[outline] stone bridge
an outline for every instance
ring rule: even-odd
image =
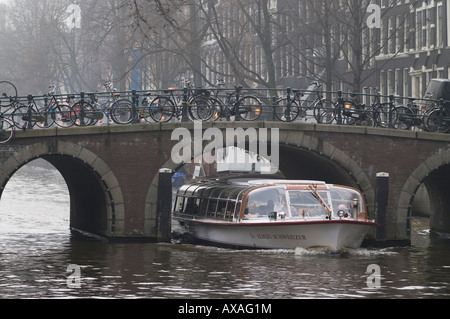
[[[112,240],[138,240],[167,241],[167,233],[161,222],[162,218],[158,208],[158,190],[160,170],[164,167],[175,171],[181,167],[171,159],[172,148],[179,142],[170,139],[174,129],[183,127],[193,130],[194,123],[168,123],[124,126],[117,125],[59,129],[35,129],[16,133],[16,137],[6,145],[0,145],[0,195],[10,179],[19,168],[37,158],[45,159],[59,171],[66,181],[70,195],[70,226],[74,228],[106,237]],[[366,127],[293,123],[257,122],[215,122],[203,124],[203,129],[217,128],[223,131],[233,127],[279,129],[280,172],[290,179],[312,179],[356,187],[364,193],[371,218],[377,219],[380,223],[379,231],[372,236],[381,242],[395,242],[410,243],[410,220],[413,201],[421,185],[425,186],[430,199],[431,229],[440,232],[450,232],[450,135],[415,131],[403,131]],[[380,210],[377,204],[377,173],[389,173],[389,189],[387,207],[379,219]]]

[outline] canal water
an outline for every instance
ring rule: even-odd
[[[319,250],[238,251],[185,244],[110,243],[99,240],[90,240],[73,237],[69,230],[69,195],[64,181],[59,173],[42,163],[31,163],[16,173],[6,187],[0,203],[0,298],[6,299],[63,298],[136,298],[191,299],[290,300],[300,298],[355,299],[450,298],[450,239],[428,237],[426,218],[414,218],[413,223],[413,245],[409,247],[393,247],[382,249],[363,249],[350,250],[340,255],[332,255]]]

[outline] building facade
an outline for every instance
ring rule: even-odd
[[[387,37],[391,29],[395,29],[395,25],[399,23],[401,15],[411,9],[411,13],[398,32],[389,38],[389,45],[384,48],[376,58],[379,69],[379,88],[386,94],[392,94],[404,96],[422,97],[431,78],[448,78],[450,67],[449,29],[450,1],[446,0],[436,0],[418,1],[412,10],[408,0],[398,1],[396,10],[382,19],[382,34]]]
[[[450,0],[401,0],[343,1],[279,0],[268,2],[268,11],[270,15],[270,30],[264,35],[261,6],[254,5],[263,1],[250,1],[245,9],[249,14],[243,13],[243,8],[228,2],[217,2],[216,5],[224,30],[220,36],[227,39],[234,49],[225,51],[217,39],[217,31],[209,33],[209,37],[204,42],[204,55],[202,72],[209,83],[215,83],[218,77],[225,78],[227,83],[240,84],[240,78],[245,78],[250,86],[259,87],[275,82],[277,87],[306,87],[313,81],[320,81],[327,84],[327,88],[332,90],[355,91],[370,86],[378,87],[382,94],[389,95],[422,97],[431,78],[448,78],[450,70],[450,32],[449,28]],[[272,61],[267,58],[267,52],[261,40],[268,37],[271,42]],[[371,14],[374,7],[380,9],[380,16]],[[369,19],[379,19],[378,24],[369,25]],[[260,31],[247,26],[256,26],[255,20],[259,22]],[[359,6],[357,10],[349,10],[352,5]],[[271,63],[273,63],[274,74],[270,75]],[[233,63],[239,66],[239,71],[233,68]],[[269,80],[270,76],[275,78],[274,82]]]

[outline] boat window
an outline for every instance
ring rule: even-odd
[[[208,198],[213,190],[215,189],[211,187],[206,187],[205,191],[204,189],[201,196],[205,198]]]
[[[225,218],[226,214],[227,205],[227,201],[223,200],[219,200],[218,202],[217,211],[216,217],[219,218]]]
[[[214,218],[216,214],[217,208],[217,200],[215,199],[209,199],[208,204],[207,212],[207,216],[210,217]]]
[[[302,190],[290,190],[289,194],[292,216],[311,217],[325,217],[329,215],[325,206],[331,209],[329,199],[329,195],[328,191],[324,190],[317,190],[317,194],[320,196],[320,200],[312,190],[306,189]],[[320,202],[323,200],[324,204]]]
[[[175,204],[174,211],[190,215],[194,215],[231,220],[240,217],[240,211],[242,204],[243,197],[248,190],[252,188],[247,185],[245,186],[239,186],[220,183],[214,184],[202,184],[185,185],[179,189]]]
[[[201,186],[197,188],[196,188],[194,192],[193,191],[193,196],[198,197],[204,196],[203,195],[204,191],[208,188],[205,186]]]
[[[183,210],[184,197],[180,196],[178,196],[176,200],[175,207],[174,206],[174,211],[178,212],[182,212]]]
[[[274,212],[276,205],[280,204],[283,198],[285,201],[285,192],[284,188],[280,187],[268,187],[264,188],[256,189],[250,192],[248,197],[246,210],[244,214],[248,214],[251,216],[257,213],[259,217],[260,216],[268,215]]]
[[[222,187],[217,187],[213,188],[213,189],[209,196],[212,198],[219,198],[221,193],[222,193],[224,189],[223,185]]]
[[[242,204],[242,201],[237,201],[235,206],[234,213],[234,217],[235,219],[239,219],[240,217],[241,208]]]
[[[358,192],[351,189],[343,188],[331,188],[330,192],[333,204],[333,210],[336,214],[338,210],[342,210],[345,212],[351,214],[354,218],[360,213],[364,211],[363,201],[361,196]]]
[[[199,216],[206,216],[207,214],[207,209],[208,199],[201,198],[199,201]]]
[[[229,198],[232,193],[234,189],[235,188],[230,187],[223,189],[223,190],[220,194],[220,198],[224,198],[225,199]]]
[[[199,210],[198,202],[200,201],[193,197],[192,197],[185,199],[186,206],[185,204],[184,211],[182,211],[186,214],[191,215],[197,215]]]

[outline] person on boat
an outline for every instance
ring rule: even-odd
[[[315,206],[307,208],[305,211],[305,216],[308,217],[316,217],[323,216],[327,215],[325,208],[321,205],[315,205]]]
[[[289,211],[288,210],[287,203],[285,198],[280,198],[280,201],[276,203],[274,210],[280,213],[283,213],[288,214]]]
[[[250,202],[246,211],[245,215],[249,217],[250,218],[254,218],[259,216],[259,210],[258,210],[255,202]]]
[[[274,208],[275,206],[273,200],[268,200],[267,204],[264,209],[264,214],[267,215],[268,215],[274,212]]]

